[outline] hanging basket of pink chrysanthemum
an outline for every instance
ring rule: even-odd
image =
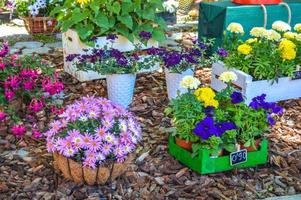
[[[50,123],[48,131],[44,133],[47,138],[47,148],[49,152],[53,153],[56,168],[57,168],[63,173],[64,177],[79,184],[84,183],[91,185],[98,184],[104,184],[109,180],[113,180],[125,172],[128,166],[132,161],[134,157],[133,153],[139,140],[141,139],[141,129],[139,124],[131,113],[120,106],[104,98],[87,96],[67,106],[63,114],[59,116],[59,119]]]

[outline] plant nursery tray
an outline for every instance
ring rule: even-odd
[[[198,157],[192,157],[192,153],[178,146],[175,142],[175,138],[171,134],[169,137],[169,154],[171,155],[180,162],[188,167],[194,171],[203,174],[207,174],[221,172],[236,169],[256,166],[260,164],[265,164],[268,159],[268,140],[263,138],[260,149],[258,151],[248,152],[247,155],[247,161],[233,166],[230,163],[230,155],[221,156],[216,158],[210,157],[210,152],[206,149],[200,149]]]
[[[255,81],[252,76],[243,72],[239,70],[233,69],[228,70],[223,62],[217,62],[212,65],[211,87],[216,91],[220,91],[227,86],[221,81],[217,78],[221,75],[220,74],[226,71],[231,71],[235,72],[238,78],[234,83],[235,86],[240,89],[242,93],[246,99],[246,104],[249,104],[251,102],[252,98],[258,96],[262,94],[266,94],[266,101],[271,102],[275,102],[290,99],[295,99],[301,97],[301,79],[292,79],[288,77],[279,78],[278,82],[274,82],[265,80]]]

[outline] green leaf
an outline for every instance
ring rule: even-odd
[[[77,27],[75,27],[78,34],[80,38],[80,39],[85,40],[89,39],[89,38],[93,32],[93,30],[94,26],[91,24],[85,25],[87,26],[83,26],[79,24],[77,25],[75,26]]]
[[[153,38],[157,41],[161,42],[165,40],[166,38],[164,32],[160,30],[155,28],[153,32],[152,31]]]
[[[118,15],[121,9],[120,3],[117,1],[115,3],[114,1],[113,8],[113,12]]]
[[[109,29],[110,25],[108,18],[105,14],[101,13],[99,13],[94,17],[96,18],[92,21],[100,27],[102,28]]]
[[[129,15],[127,16],[117,16],[117,19],[123,24],[127,27],[131,29],[132,29],[133,25],[133,21],[131,16]]]

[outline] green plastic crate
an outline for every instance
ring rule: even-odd
[[[201,174],[207,174],[226,171],[240,168],[253,167],[257,165],[267,163],[268,157],[268,139],[262,139],[260,150],[252,152],[247,152],[247,162],[246,162],[232,166],[230,164],[230,155],[214,158],[210,158],[209,150],[205,149],[201,149],[198,156],[193,158],[191,155],[192,153],[176,145],[174,136],[169,135],[169,153],[174,157],[180,162],[188,167],[193,170]]]

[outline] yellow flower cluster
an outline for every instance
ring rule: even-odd
[[[299,23],[294,26],[294,30],[297,32],[301,32],[301,23]]]
[[[203,87],[198,89],[197,89],[194,93],[197,98],[200,102],[203,102],[205,107],[212,106],[216,108],[220,105],[219,104],[218,101],[214,99],[215,97],[216,96],[214,91],[209,87]]]
[[[281,35],[277,32],[273,30],[266,30],[265,35],[264,37],[269,40],[274,41],[279,41],[281,39]]]
[[[239,45],[237,49],[238,52],[245,55],[249,55],[251,53],[252,49],[252,47],[250,45],[246,44],[241,44],[243,45]]]
[[[183,88],[189,89],[194,90],[192,89],[197,89],[200,84],[201,84],[200,81],[196,78],[192,76],[188,76],[190,75],[186,76],[185,76],[180,83],[180,86]]]
[[[296,38],[297,34],[298,33],[289,32],[287,32],[283,34],[283,37],[289,40],[294,39]]]
[[[225,71],[227,72],[224,72],[220,75],[219,80],[223,81],[225,83],[229,83],[237,80],[237,75],[233,72],[229,71]]]
[[[282,21],[276,21],[272,24],[272,28],[277,31],[282,32],[286,32],[291,30],[291,26],[288,24]]]
[[[240,34],[244,34],[244,30],[241,24],[233,22],[229,24],[227,28],[227,32],[228,31],[232,33]]]
[[[300,33],[296,35],[295,39],[300,42],[301,42],[301,33]]]
[[[262,27],[255,27],[251,29],[250,34],[251,36],[256,37],[264,37],[266,34],[266,29]]]
[[[82,5],[84,5],[88,4],[91,0],[77,0],[78,3]]]
[[[282,40],[279,45],[279,50],[281,51],[281,55],[284,60],[291,60],[295,59],[296,55],[296,49],[295,51],[296,46],[292,41],[285,39],[286,40]]]

